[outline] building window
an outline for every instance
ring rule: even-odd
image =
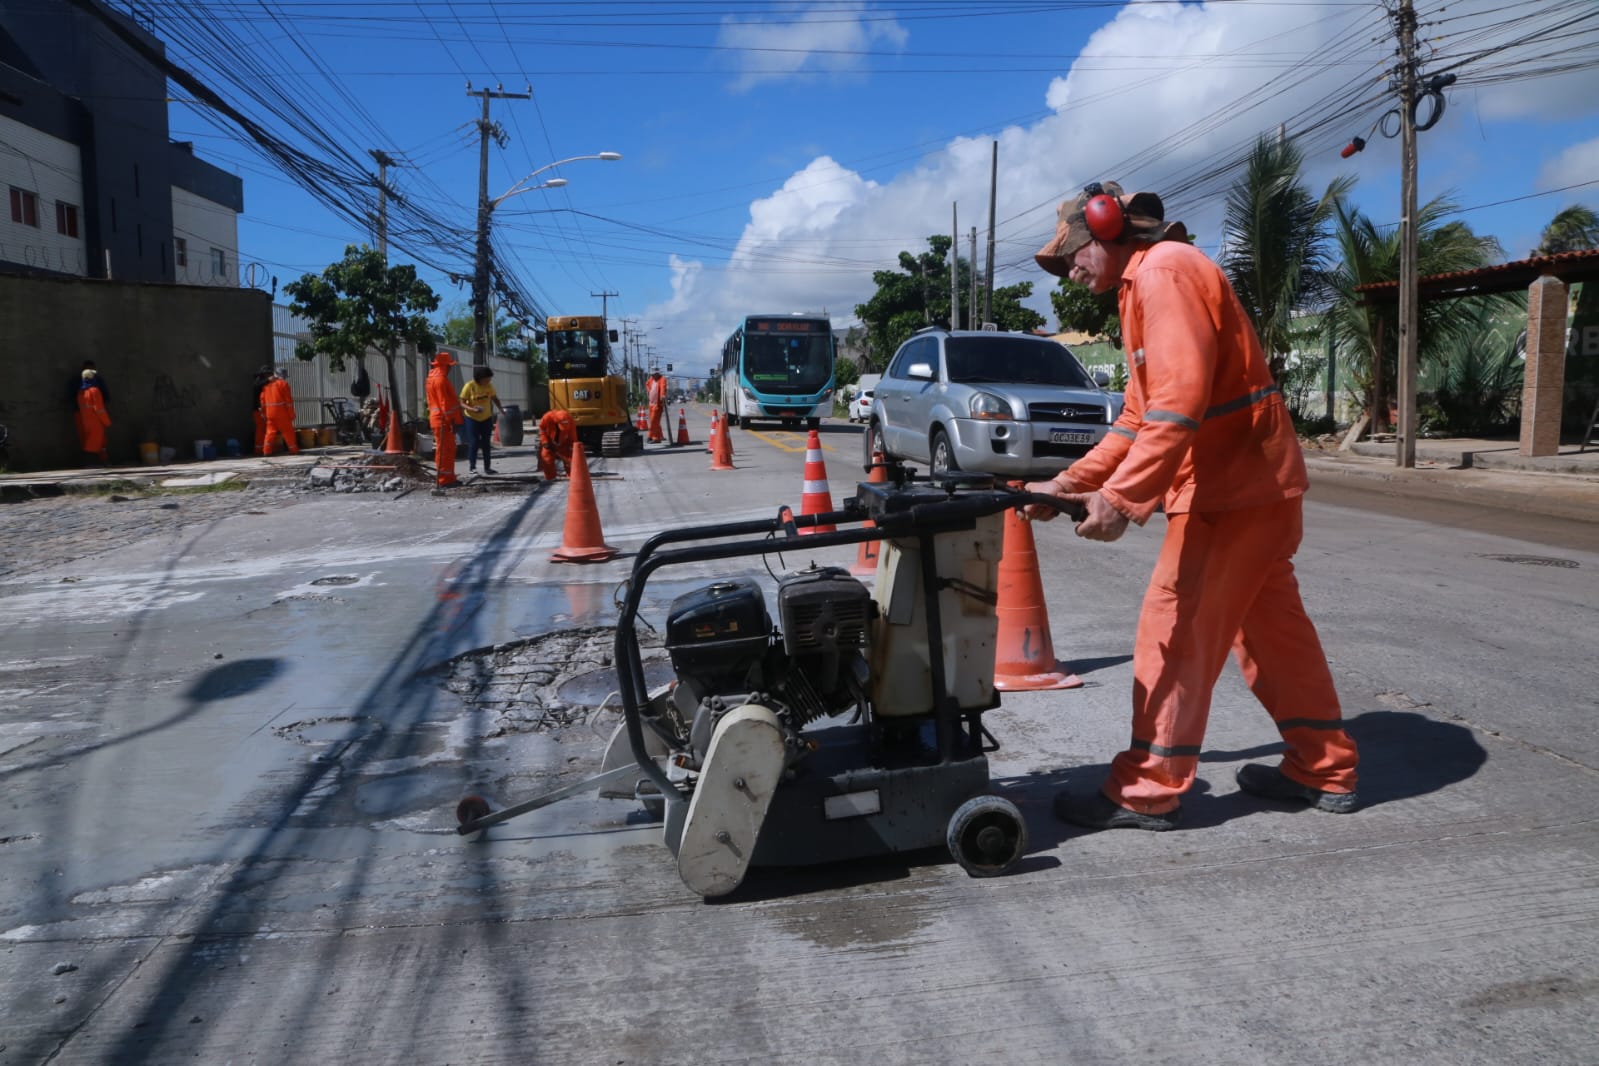
[[[179,269],[186,269],[187,265],[187,248],[186,239],[182,238],[174,238],[174,259],[175,267]]]
[[[223,278],[227,277],[227,264],[226,253],[224,249],[211,248],[212,277]]]
[[[78,206],[58,201],[56,201],[56,221],[58,233],[71,238],[79,237]]]
[[[37,228],[39,226],[37,197],[36,193],[11,186],[10,194],[11,218],[13,222]]]

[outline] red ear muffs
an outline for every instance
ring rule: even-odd
[[[1090,234],[1098,240],[1112,242],[1121,239],[1125,229],[1125,216],[1120,202],[1110,194],[1100,193],[1091,197],[1083,207],[1083,214],[1086,226]]]

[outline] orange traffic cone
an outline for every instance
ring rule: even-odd
[[[827,514],[835,510],[831,496],[818,431],[813,429],[809,431],[803,477],[801,515]],[[836,525],[824,524],[800,529],[800,534],[836,532]]]
[[[379,385],[379,416],[381,421],[386,424],[385,454],[404,454],[407,450],[404,445],[398,412],[390,407],[387,398]]]
[[[711,470],[716,471],[735,469],[731,460],[731,451],[726,418],[719,421],[716,428],[713,432]]]
[[[719,418],[719,410],[713,409],[711,415],[710,426],[710,430],[706,446],[706,451],[714,454],[719,436],[718,432]]]
[[[647,432],[648,428],[648,424],[646,414],[646,408],[640,405],[637,410],[635,428],[641,432]]]
[[[851,574],[860,577],[870,576],[876,574],[882,541],[867,541],[860,544],[856,563],[850,569]],[[868,483],[886,483],[888,479],[883,452],[874,452],[872,468],[868,479]],[[874,522],[868,519],[863,522],[863,527],[875,526]]]
[[[1082,679],[1064,670],[1055,657],[1045,605],[1035,543],[1030,523],[1013,509],[1005,512],[1004,540],[998,569],[997,624],[994,687],[1002,691],[1060,689],[1082,687]]]
[[[618,550],[604,543],[597,507],[581,441],[574,442],[569,466],[570,489],[563,531],[563,545],[550,558],[552,562],[602,562],[617,556]]]
[[[690,439],[688,429],[686,423],[686,414],[684,408],[680,408],[680,415],[676,443],[678,446],[689,445],[692,443]]]

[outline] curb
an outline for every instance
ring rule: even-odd
[[[1317,482],[1353,484],[1387,495],[1448,501],[1599,524],[1599,478],[1554,473],[1477,469],[1400,468],[1366,459],[1328,458],[1307,453],[1304,460],[1313,485]]]

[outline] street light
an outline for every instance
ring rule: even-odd
[[[489,232],[491,212],[506,200],[523,193],[566,186],[567,179],[554,177],[535,185],[527,184],[540,174],[567,163],[588,160],[616,161],[622,158],[621,153],[605,151],[593,154],[570,157],[547,164],[530,172],[499,196],[492,199],[487,198],[486,178],[480,181],[480,192],[472,299],[474,321],[473,352],[474,366],[486,366],[488,324],[487,304],[490,285],[490,255]]]

